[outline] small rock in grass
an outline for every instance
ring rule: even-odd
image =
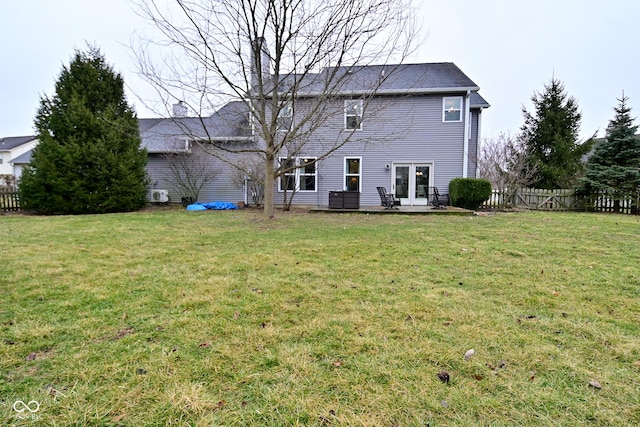
[[[593,380],[589,382],[589,386],[594,388],[597,389],[601,389],[602,387],[602,385],[597,381]]]
[[[473,349],[469,349],[464,355],[464,360],[468,360],[475,355],[475,350]]]

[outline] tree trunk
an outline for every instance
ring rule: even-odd
[[[275,156],[271,153],[267,153],[265,160],[265,170],[264,193],[264,208],[263,212],[266,217],[271,218],[275,218],[274,199],[274,191],[275,183],[274,164]]]

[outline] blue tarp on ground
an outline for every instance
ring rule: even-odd
[[[197,202],[186,207],[186,210],[191,211],[216,210],[234,210],[239,208],[236,204],[227,202],[219,202],[215,201],[217,202],[213,202],[203,203]]]

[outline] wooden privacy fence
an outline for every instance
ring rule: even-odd
[[[585,205],[588,210],[599,212],[604,212],[619,213],[635,215],[640,215],[640,190],[634,195],[626,195],[615,197],[604,191],[596,191],[585,198]]]
[[[574,189],[557,189],[553,190],[522,188],[514,192],[493,191],[491,198],[484,203],[480,208],[489,209],[514,208],[534,210],[557,211],[579,211],[610,212],[640,215],[640,190],[636,195],[615,196],[604,191],[596,191],[586,196],[577,195]]]
[[[564,211],[573,210],[580,210],[584,209],[583,200],[575,196],[575,191],[571,189],[561,189],[555,190],[533,189],[524,188],[517,191],[515,198],[515,205],[519,208],[538,210]]]
[[[5,188],[0,187],[0,212],[18,211],[21,210],[17,191],[15,189]]]

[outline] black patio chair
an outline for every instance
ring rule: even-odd
[[[395,199],[394,195],[387,192],[385,187],[377,187],[378,192],[380,196],[381,201],[381,205],[387,209],[393,209],[400,205],[400,201]]]
[[[441,194],[438,189],[437,187],[431,187],[432,198],[431,202],[435,209],[436,208],[445,208],[450,204],[449,195],[447,194]]]

